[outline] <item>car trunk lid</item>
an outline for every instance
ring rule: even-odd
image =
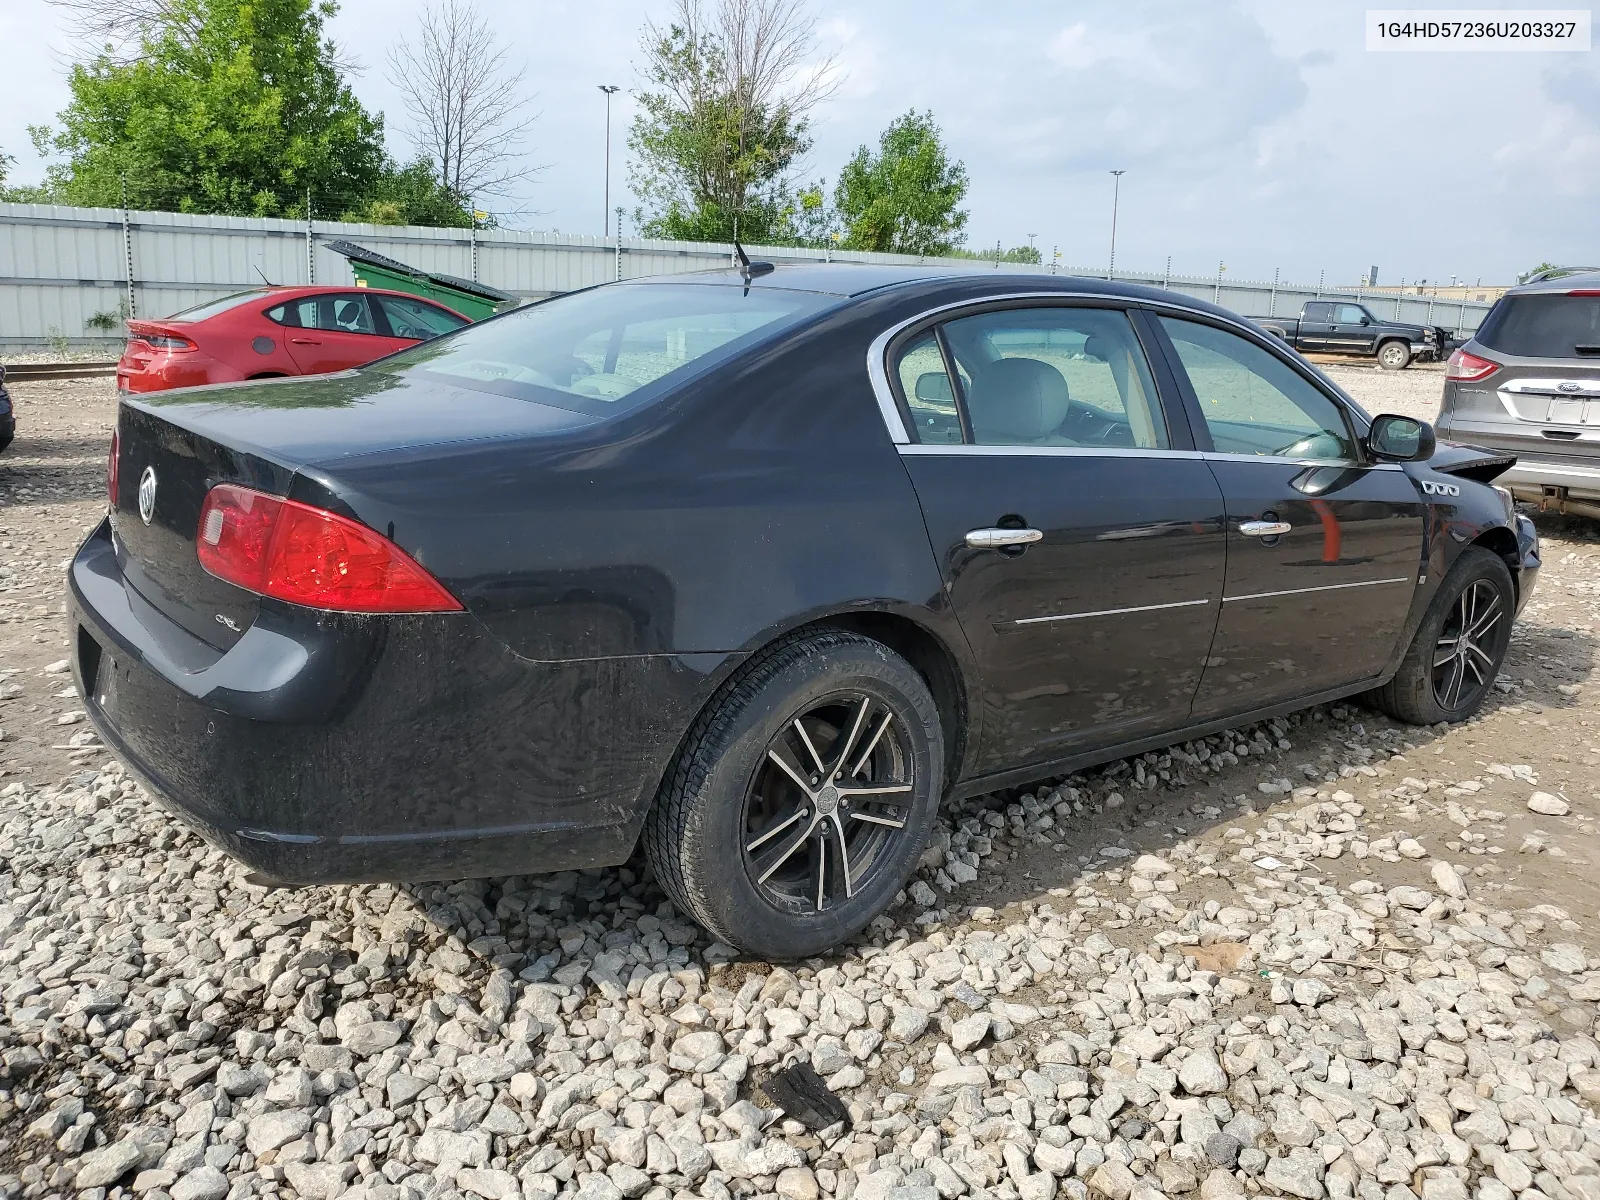
[[[597,418],[520,399],[353,372],[339,376],[199,388],[125,399],[119,411],[117,486],[111,517],[125,583],[141,601],[219,653],[231,647],[256,618],[258,596],[210,575],[200,565],[195,546],[201,508],[210,489],[220,483],[235,483],[277,495],[298,495],[309,479],[338,482],[339,464],[370,456],[475,440],[548,433],[593,423]],[[148,521],[141,507],[141,487],[151,492]]]
[[[134,405],[123,403],[118,417],[116,490],[110,514],[119,566],[136,611],[149,606],[219,653],[231,647],[254,620],[259,597],[205,573],[194,551],[200,508],[210,487],[221,481],[246,482],[258,488],[281,493],[289,474],[261,459],[220,444]]]

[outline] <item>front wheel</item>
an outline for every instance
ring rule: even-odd
[[[1400,370],[1408,366],[1412,358],[1410,347],[1401,341],[1392,340],[1384,343],[1379,347],[1377,357],[1380,365],[1386,370]]]
[[[898,654],[870,638],[830,631],[784,641],[753,661],[698,718],[663,782],[645,826],[644,847],[658,880],[680,909],[725,943],[768,958],[793,959],[826,951],[854,935],[888,907],[919,859],[935,817],[943,786],[943,734],[938,711],[924,679]]]
[[[1489,692],[1507,653],[1515,609],[1515,588],[1505,561],[1489,550],[1475,546],[1464,551],[1446,577],[1422,621],[1394,679],[1368,695],[1376,707],[1402,721],[1419,725],[1462,721],[1475,712]]]

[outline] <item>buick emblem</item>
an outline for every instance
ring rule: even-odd
[[[157,488],[157,477],[153,467],[147,466],[141,476],[137,494],[139,515],[145,524],[149,525],[153,518]]]
[[[1558,386],[1560,391],[1570,393],[1580,392],[1581,386],[1579,383],[1571,381],[1563,381]]]

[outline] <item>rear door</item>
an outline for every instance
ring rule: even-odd
[[[1393,657],[1421,570],[1426,509],[1416,485],[1399,465],[1369,461],[1360,446],[1353,413],[1287,357],[1220,324],[1163,315],[1158,322],[1194,417],[1195,433],[1225,497],[1227,521],[1227,579],[1216,636],[1195,704],[1196,719],[1226,716],[1339,688],[1381,674]]]
[[[1314,301],[1304,304],[1299,327],[1300,335],[1297,345],[1300,350],[1326,350],[1333,330],[1332,322],[1334,305],[1329,302]]]
[[[343,370],[362,365],[408,343],[392,342],[382,335],[387,329],[366,295],[359,292],[323,294],[286,302],[268,311],[268,317],[286,326],[289,354],[303,374],[318,374]]]
[[[1139,330],[1141,317],[1118,308],[1030,302],[960,311],[936,326],[912,330],[891,348],[890,368],[916,442],[902,449],[956,613],[979,661],[984,708],[978,769],[993,772],[1059,758],[1088,747],[1160,732],[1185,723],[1210,644],[1224,575],[1221,490],[1191,443],[1186,423],[1163,409]]]

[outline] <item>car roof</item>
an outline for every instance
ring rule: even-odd
[[[1600,270],[1580,268],[1569,274],[1564,274],[1513,287],[1504,294],[1511,296],[1546,293],[1564,293],[1574,290],[1587,290],[1600,288]]]
[[[736,267],[641,278],[629,282],[648,285],[699,284],[810,292],[852,299],[891,289],[935,288],[963,282],[992,285],[992,290],[1103,295],[1116,298],[1159,301],[1238,320],[1237,315],[1201,299],[1150,286],[1088,277],[999,269],[975,259],[971,268],[904,264],[816,263],[778,264],[771,270],[747,280]]]

